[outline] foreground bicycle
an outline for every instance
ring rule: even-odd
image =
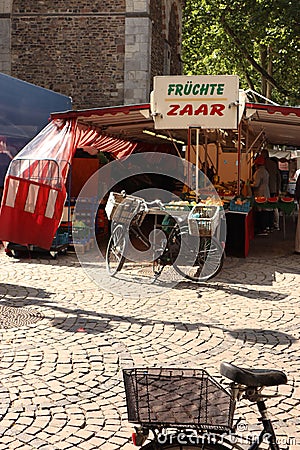
[[[134,445],[141,446],[143,450],[156,450],[160,449],[177,450],[257,450],[267,443],[269,450],[280,450],[273,427],[268,415],[265,399],[273,396],[263,394],[263,387],[276,386],[287,383],[287,378],[284,372],[278,370],[256,369],[241,368],[229,363],[223,362],[220,368],[221,374],[231,380],[230,390],[225,389],[203,369],[182,369],[162,368],[140,369],[135,368],[123,370],[127,407],[128,421],[136,425],[135,432],[132,436]],[[245,399],[257,405],[262,425],[261,433],[257,436],[237,437],[236,431],[239,420],[233,425],[236,402],[241,399]],[[149,437],[149,431],[153,436],[147,444],[143,445]],[[239,444],[246,440],[248,444]]]
[[[106,208],[107,217],[112,220],[112,231],[106,253],[106,264],[108,273],[113,276],[122,269],[126,258],[130,259],[130,248],[132,249],[132,238],[139,240],[146,248],[152,250],[152,265],[155,278],[159,277],[165,266],[170,265],[183,277],[196,282],[205,281],[217,275],[222,268],[224,257],[224,247],[216,236],[219,214],[219,207],[210,207],[202,208],[201,215],[197,211],[191,219],[190,211],[168,211],[159,200],[148,202],[141,198],[117,193],[110,193]],[[147,214],[161,215],[165,216],[161,226],[163,237],[155,238],[150,242],[149,238],[145,236],[140,228]]]

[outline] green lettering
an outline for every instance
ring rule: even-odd
[[[169,95],[173,92],[175,85],[173,84],[169,84],[168,89],[168,95]]]
[[[217,84],[212,84],[211,83],[210,88],[211,86],[210,95],[213,95],[214,94],[215,86],[216,88]]]
[[[199,94],[201,95],[205,94],[205,96],[208,92],[209,86],[209,84],[202,84],[200,90]]]
[[[224,91],[224,84],[218,84],[217,89],[217,95],[223,95]]]
[[[181,84],[176,84],[176,88],[175,95],[179,95],[182,96],[183,85]]]
[[[199,84],[195,84],[193,87],[192,91],[193,95],[197,95],[199,94],[199,90],[200,86]]]
[[[189,81],[185,84],[184,89],[184,95],[190,95],[192,88],[192,81]]]

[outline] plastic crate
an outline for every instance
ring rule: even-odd
[[[188,217],[188,221],[189,233],[194,236],[198,236],[209,237],[213,236],[219,224],[220,220],[220,207],[212,205],[199,205],[194,206],[190,213]]]
[[[52,247],[56,247],[64,245],[67,245],[69,242],[69,233],[64,231],[57,231],[52,242]]]
[[[188,425],[202,429],[217,430],[230,430],[232,426],[235,403],[231,394],[227,391],[203,369],[185,369],[161,368],[141,369],[123,369],[123,373],[126,395],[128,421],[145,425],[154,425],[184,427]]]
[[[91,228],[90,228],[86,226],[74,226],[73,224],[72,231],[72,239],[73,243],[77,243],[80,244],[85,243],[89,241],[91,237]]]
[[[243,212],[249,212],[251,208],[251,202],[248,200],[244,201],[242,204],[238,204],[234,203],[237,201],[234,199],[233,199],[230,201],[229,208],[230,211]]]

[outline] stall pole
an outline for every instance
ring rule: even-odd
[[[199,196],[198,194],[199,182],[199,128],[197,128],[196,131],[196,201],[198,204],[198,200]]]
[[[208,167],[208,135],[206,130],[205,132],[205,156],[204,154],[205,165],[204,172],[207,177],[208,170],[207,171]],[[207,178],[205,180],[205,186],[207,186]]]
[[[238,152],[237,169],[238,173],[237,174],[237,195],[240,196],[240,192],[241,172],[241,130],[241,121],[238,126],[238,146],[237,150]]]
[[[187,159],[188,163],[191,163],[191,128],[188,128],[188,134],[187,151]],[[187,181],[189,191],[190,191],[191,183],[191,177],[190,164],[188,164]]]
[[[246,153],[246,159],[248,176],[248,180],[250,180],[252,178],[251,167],[251,151],[249,156],[249,124],[247,120],[246,125],[246,141],[245,145]]]
[[[216,175],[218,175],[219,171],[219,152],[221,145],[221,137],[219,129],[217,132],[216,153]]]
[[[217,182],[219,185],[219,155],[220,155],[222,151],[222,147],[220,142],[219,141],[217,145],[216,156],[216,170]]]

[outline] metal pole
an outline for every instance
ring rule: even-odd
[[[191,130],[192,129],[188,128],[188,134],[187,151],[187,160],[189,164],[188,165],[187,182],[189,193],[191,189],[191,175],[190,171],[191,157]]]
[[[199,184],[199,128],[197,128],[196,131],[196,201],[198,204],[198,200],[199,196],[198,194]]]
[[[237,147],[238,152],[237,155],[238,159],[237,164],[238,162],[237,169],[238,173],[237,174],[237,193],[238,197],[240,194],[240,190],[241,172],[241,121],[240,124],[238,126],[238,149]]]
[[[207,178],[208,169],[208,135],[206,130],[205,132],[205,147],[204,149],[205,153],[204,157],[205,165],[204,172]],[[206,177],[205,180],[205,186],[207,186],[207,179]]]

